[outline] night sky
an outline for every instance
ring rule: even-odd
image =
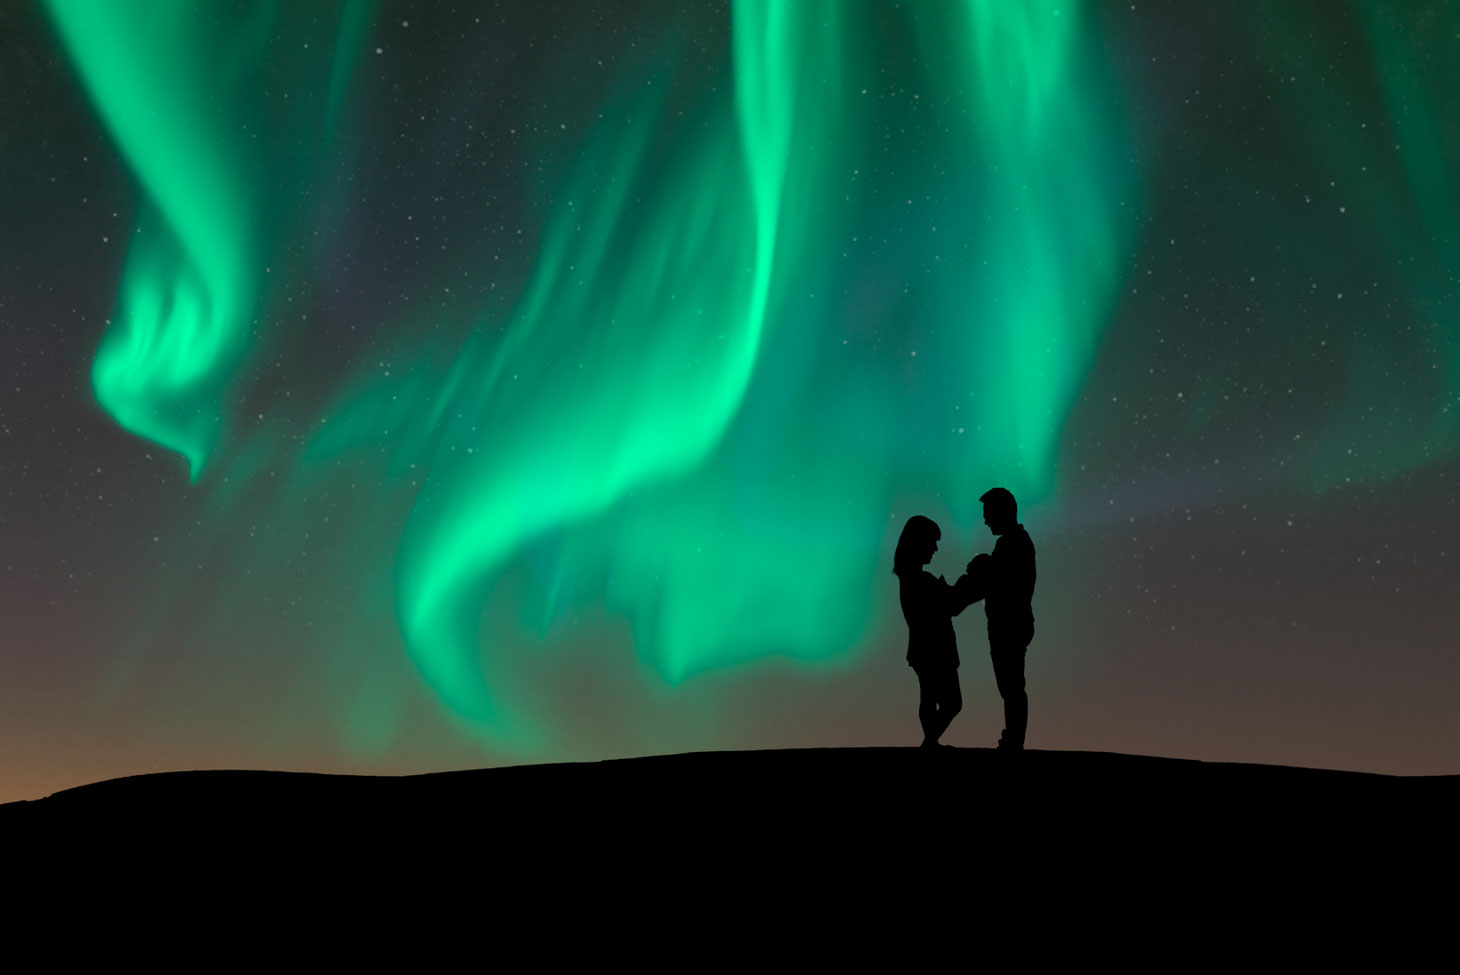
[[[1460,773],[1460,536],[1460,8],[1440,0],[1257,3],[871,2],[144,3],[0,2],[0,802],[139,771],[238,767],[391,773],[719,749],[917,744],[921,737],[891,557],[903,521],[923,513],[943,527],[932,571],[956,577],[970,556],[993,548],[976,498],[995,484],[1013,490],[1040,559],[1029,670],[1031,746],[1407,773]],[[944,741],[987,748],[1003,725],[979,606],[957,619],[965,706]]]

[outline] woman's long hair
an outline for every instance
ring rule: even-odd
[[[941,531],[935,522],[925,516],[915,515],[906,522],[899,538],[894,555],[893,574],[901,576],[905,571],[920,571],[923,563],[916,561],[925,550],[928,542],[938,540],[941,536]]]

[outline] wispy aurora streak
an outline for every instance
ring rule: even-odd
[[[609,565],[609,601],[635,620],[638,646],[671,683],[704,668],[776,652],[822,659],[848,651],[863,620],[845,597],[871,583],[870,564],[850,555],[861,545],[874,550],[897,475],[835,449],[840,445],[761,416],[749,420],[755,453],[730,443],[713,480],[686,476],[722,441],[758,366],[777,375],[776,384],[805,384],[808,362],[756,362],[768,322],[781,329],[823,328],[832,323],[778,315],[776,289],[806,273],[815,252],[839,247],[856,213],[827,211],[836,186],[848,211],[848,157],[867,151],[860,121],[849,118],[848,54],[871,23],[847,16],[845,4],[744,2],[734,7],[734,111],[714,118],[714,134],[684,141],[660,186],[643,185],[650,110],[626,131],[597,137],[547,234],[537,273],[503,338],[460,359],[434,415],[449,418],[408,531],[400,566],[399,613],[408,648],[428,681],[455,712],[500,734],[525,728],[521,716],[504,717],[485,680],[476,633],[486,581],[525,541],[593,518],[641,487],[683,476],[649,511],[625,504],[618,537],[594,562]],[[975,259],[993,260],[993,272],[979,280],[962,263],[948,268],[934,307],[945,383],[975,392],[969,415],[990,409],[990,436],[939,445],[938,466],[963,474],[961,489],[996,470],[1015,488],[1049,489],[1054,437],[1099,332],[1113,273],[1115,228],[1098,117],[1075,79],[1076,18],[1031,6],[975,3],[936,23],[919,22],[949,83],[979,94],[962,145],[946,149],[979,178],[951,229],[976,235]],[[836,388],[821,407],[881,429],[866,449],[876,452],[897,442],[899,423],[853,404],[880,399],[875,389]],[[807,490],[777,473],[776,452],[790,443]],[[630,194],[648,198],[636,211],[624,205]],[[789,485],[768,492],[758,477]]]
[[[1422,31],[1428,43],[1460,36],[1460,11],[1452,6],[1438,8],[1438,24],[1419,24],[1393,5],[1367,0],[1358,7],[1374,56],[1376,79],[1388,108],[1408,194],[1376,195],[1369,204],[1386,226],[1398,230],[1382,237],[1395,250],[1384,257],[1396,266],[1406,267],[1417,334],[1396,351],[1391,328],[1381,339],[1370,322],[1353,336],[1355,391],[1316,459],[1310,476],[1320,491],[1356,475],[1362,480],[1386,480],[1401,472],[1423,467],[1460,449],[1460,312],[1453,287],[1460,256],[1460,133],[1455,119],[1438,110],[1432,93],[1460,90],[1460,64],[1446,51],[1416,57],[1414,32]],[[1344,445],[1352,441],[1351,429],[1379,421],[1395,432],[1377,458],[1365,457],[1357,464]],[[1392,383],[1393,375],[1423,374],[1427,363],[1433,379],[1419,382],[1422,406],[1417,417],[1413,408],[1414,390]],[[1377,185],[1362,170],[1352,180],[1358,185]],[[1373,417],[1373,403],[1382,402],[1385,415]],[[1434,289],[1433,284],[1448,279],[1449,287]]]
[[[646,178],[646,154],[659,114],[658,95],[631,113],[632,122],[591,145],[546,236],[535,277],[500,340],[468,352],[457,364],[437,413],[448,420],[406,536],[400,567],[399,613],[407,646],[429,682],[455,712],[503,733],[524,728],[521,717],[501,721],[476,652],[482,581],[526,540],[601,512],[636,487],[688,471],[716,444],[741,402],[759,351],[780,246],[780,266],[794,265],[796,236],[779,233],[785,176],[791,167],[793,125],[815,131],[828,107],[797,72],[836,70],[835,5],[751,3],[737,6],[735,32],[735,116],[720,114],[711,133],[686,139],[658,185]]]
[[[119,284],[152,279],[159,343],[174,325],[160,316],[173,291],[205,296],[210,285],[116,129],[144,126],[94,103],[80,56],[46,2],[0,4],[0,524],[8,568],[0,687],[0,799],[28,797],[114,774],[223,764],[379,774],[696,750],[901,743],[911,734],[912,677],[889,563],[897,528],[910,513],[932,516],[944,528],[934,573],[956,573],[971,551],[988,550],[976,496],[992,482],[1018,491],[1042,560],[1032,675],[1046,745],[1198,758],[1449,774],[1460,768],[1459,663],[1445,606],[1460,579],[1453,539],[1442,529],[1460,479],[1460,7],[1448,0],[1181,4],[841,0],[823,32],[813,11],[655,0],[215,2],[118,7],[148,21],[145,37],[103,27],[92,40],[144,78],[223,93],[191,132],[162,133],[226,175],[254,208],[242,222],[247,339],[233,364],[195,388],[218,430],[195,482],[189,460],[120,426],[89,381],[99,344],[125,349],[134,320]],[[765,306],[739,401],[699,457],[621,488],[598,508],[549,492],[529,531],[509,527],[484,553],[450,553],[452,505],[512,497],[490,478],[531,469],[534,427],[619,434],[635,398],[670,400],[654,357],[675,338],[682,302],[716,294],[716,329],[693,382],[731,375],[729,346]],[[954,743],[978,745],[998,730],[979,610],[957,620],[967,708]],[[407,646],[403,598],[441,563],[440,639]],[[707,276],[671,300],[640,298],[660,235],[666,276],[694,246]],[[770,57],[777,36],[814,48],[788,72],[736,62]],[[675,211],[703,198],[712,228],[696,246]],[[466,674],[464,705],[445,702],[425,668]],[[168,395],[141,389],[144,421]],[[623,371],[612,412],[593,408]],[[684,346],[704,350],[697,314]]]
[[[463,348],[442,349],[429,320],[399,328],[398,358],[421,365],[390,381],[362,368],[297,461],[321,471],[354,445],[388,452],[392,478],[426,472],[396,560],[396,613],[407,654],[450,713],[495,745],[531,751],[551,744],[553,721],[513,692],[533,666],[533,641],[481,629],[497,581],[530,556],[548,626],[575,607],[599,605],[629,620],[637,652],[663,683],[769,656],[847,665],[872,621],[870,590],[883,582],[888,512],[940,496],[963,521],[976,520],[978,492],[997,481],[1032,501],[1052,496],[1055,439],[1103,327],[1132,210],[1118,208],[1133,174],[1113,161],[1121,122],[1073,3],[919,5],[899,12],[868,3],[747,1],[734,4],[725,82],[675,91],[675,53],[653,78],[634,78],[611,96],[552,207],[530,278],[508,317],[484,310]],[[150,118],[151,87],[123,85],[97,102],[157,204],[163,249],[135,249],[123,283],[123,315],[97,363],[126,351],[125,398],[103,399],[127,428],[188,454],[195,478],[217,438],[225,383],[244,361],[246,338],[266,288],[259,271],[280,230],[251,171],[254,149],[215,112],[157,133],[133,117]],[[145,53],[165,88],[190,37],[185,4],[159,7],[172,27],[138,36],[94,32],[75,6],[56,0],[57,18],[89,85],[101,92]],[[852,241],[897,234],[908,279],[879,291],[877,267],[857,264]],[[924,148],[902,165],[882,166],[888,131],[911,129]],[[864,96],[892,86],[930,92],[920,111]],[[311,77],[332,118],[339,108],[339,67]],[[206,71],[198,89],[243,97]],[[903,46],[883,46],[889,18]]]
[[[1078,4],[970,0],[956,5],[947,23],[926,16],[917,22],[926,62],[941,80],[970,102],[966,122],[951,138],[964,140],[981,179],[973,181],[954,225],[977,240],[972,260],[950,267],[936,290],[944,313],[962,340],[959,359],[970,367],[964,384],[978,392],[975,413],[983,418],[984,435],[971,455],[998,459],[991,471],[981,463],[966,465],[960,491],[976,495],[980,479],[993,475],[1029,500],[1045,497],[1052,488],[1057,435],[1103,330],[1131,223],[1131,210],[1118,210],[1135,179],[1097,74],[1087,65],[1089,31]]]
[[[1460,32],[1460,10],[1453,5],[1403,6],[1376,0],[1353,0],[1317,30],[1306,12],[1285,4],[1263,8],[1250,33],[1268,69],[1281,80],[1276,90],[1291,102],[1283,118],[1307,153],[1310,172],[1298,172],[1306,191],[1303,212],[1289,215],[1300,249],[1311,257],[1288,268],[1299,297],[1270,296],[1265,310],[1278,320],[1277,338],[1332,352],[1342,360],[1343,381],[1334,384],[1332,406],[1320,418],[1297,469],[1304,488],[1320,495],[1349,484],[1378,484],[1443,461],[1460,449],[1460,306],[1455,287],[1455,270],[1460,264],[1460,130],[1456,127],[1455,92],[1460,89],[1460,66],[1448,46]],[[1342,58],[1355,62],[1338,86],[1313,67]]]
[[[92,378],[97,399],[124,428],[184,456],[196,481],[225,428],[226,388],[245,357],[263,295],[268,233],[277,231],[276,199],[287,196],[296,162],[278,154],[284,139],[265,149],[258,136],[279,133],[265,112],[265,67],[276,65],[279,54],[269,43],[283,27],[277,3],[260,3],[230,11],[182,0],[130,4],[98,0],[47,0],[48,8],[95,105],[146,191],[147,207],[130,250],[114,320],[94,359]],[[343,8],[341,40],[358,40],[348,28],[363,21],[368,5],[356,2]],[[348,52],[334,61],[336,91],[351,60]],[[301,88],[309,88],[309,70],[300,72]],[[331,96],[329,110],[332,121],[339,99]]]

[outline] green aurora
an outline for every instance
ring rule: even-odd
[[[372,360],[345,363],[316,406],[274,403],[254,414],[265,365],[300,350],[274,310],[299,277],[284,268],[322,212],[320,185],[353,164],[340,138],[375,7],[347,2],[312,20],[278,2],[241,5],[228,14],[182,0],[149,3],[147,16],[102,0],[47,0],[56,30],[146,201],[92,374],[97,401],[127,430],[181,456],[220,524],[257,510],[270,538],[292,536],[319,514],[313,500],[354,485],[354,526],[336,528],[321,591],[372,626],[383,604],[393,607],[399,647],[459,726],[509,754],[553,754],[556,713],[529,689],[545,646],[587,606],[626,622],[646,678],[672,691],[691,678],[774,657],[830,668],[853,667],[880,621],[865,594],[885,585],[892,518],[937,506],[963,528],[978,523],[977,495],[994,482],[1012,488],[1029,511],[1061,511],[1060,440],[1130,275],[1143,212],[1141,137],[1131,90],[1090,5],[1069,0],[906,4],[737,0],[708,63],[675,32],[672,19],[653,54],[622,64],[547,189],[528,272],[507,299],[396,312],[391,370]],[[1425,293],[1458,258],[1454,120],[1415,110],[1426,91],[1458,84],[1410,61],[1412,45],[1383,3],[1357,3],[1401,151],[1397,162],[1325,146],[1338,167],[1399,166],[1403,178],[1376,182],[1364,216],[1393,222],[1403,251],[1426,255],[1402,269],[1424,311],[1414,343],[1376,347],[1350,335],[1350,391],[1382,386],[1388,370],[1424,368],[1425,395],[1386,402],[1411,423],[1379,459],[1343,454],[1348,430],[1375,417],[1341,410],[1294,471],[1307,491],[1324,491],[1348,478],[1382,479],[1451,455],[1459,444],[1460,338],[1450,297]],[[364,750],[387,748],[399,711],[383,652],[333,650],[342,735]],[[888,89],[939,93],[888,104],[865,93]],[[1254,28],[1258,40],[1301,36],[1300,24]],[[1198,431],[1211,404],[1193,402],[1186,422]],[[860,260],[860,241],[897,239]],[[159,596],[159,621],[184,583]],[[271,469],[287,470],[283,483],[260,487]],[[1340,97],[1320,85],[1297,100]]]

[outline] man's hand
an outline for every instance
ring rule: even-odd
[[[979,553],[967,564],[966,571],[968,575],[975,575],[987,568],[983,563],[990,559],[990,555],[986,553]]]

